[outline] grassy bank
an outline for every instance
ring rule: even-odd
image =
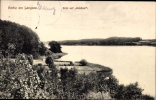
[[[104,73],[108,73],[112,74],[112,69],[108,67],[101,65],[87,62],[87,65],[82,65],[77,61],[73,63],[72,61],[61,61],[57,60],[53,63],[57,66],[58,69],[63,68],[69,68],[67,69],[76,68],[77,69],[79,74],[85,74],[83,73],[88,74],[92,72],[96,72],[94,73],[99,72]]]
[[[53,55],[54,59],[58,59],[62,57],[63,56],[67,55],[67,53],[54,53]]]

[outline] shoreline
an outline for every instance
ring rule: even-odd
[[[64,52],[60,53],[53,53],[53,55],[54,59],[58,59],[62,57],[63,56],[67,55],[69,53],[65,53]]]
[[[144,46],[152,47],[156,47],[156,45],[61,45],[64,46],[121,46],[119,47],[124,46],[122,47],[129,46],[135,46],[139,47]]]

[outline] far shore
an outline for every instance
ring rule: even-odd
[[[152,47],[156,47],[156,45],[61,45],[64,46],[101,46],[101,47],[105,46],[109,47],[114,46],[119,46],[117,47],[122,46],[122,47],[129,46],[134,46],[138,47],[139,46],[140,47],[145,46]]]

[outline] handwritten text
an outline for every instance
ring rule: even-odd
[[[38,0],[37,5],[39,10],[53,10],[53,15],[55,15],[55,11],[56,11],[54,7],[50,8],[48,8],[48,7],[41,4],[40,3]]]

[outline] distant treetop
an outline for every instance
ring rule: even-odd
[[[58,41],[61,45],[135,45],[134,42],[137,42],[143,40],[139,37],[132,38],[130,37],[109,37],[111,38],[101,39],[88,39],[76,40],[72,40]]]
[[[62,53],[60,43],[59,43],[55,41],[50,41],[48,45],[50,46],[50,49],[49,50],[55,53]]]

